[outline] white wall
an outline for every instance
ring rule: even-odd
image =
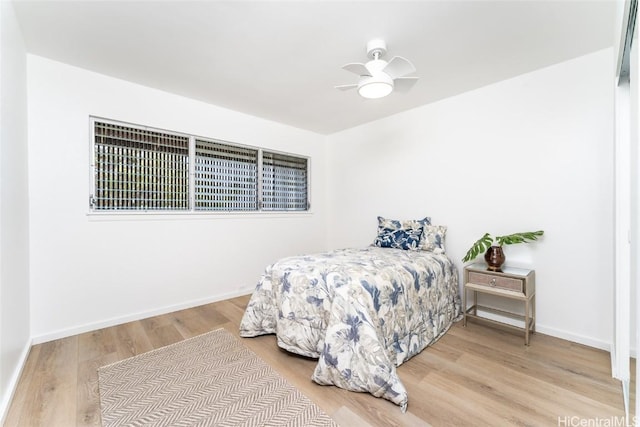
[[[540,244],[507,247],[508,264],[536,267],[538,286],[538,330],[595,346],[608,347],[611,338],[612,228],[612,49],[608,49],[324,138],[311,133],[28,55],[29,120],[31,285],[32,337],[40,341],[252,290],[265,265],[284,255],[336,247],[368,245],[374,238],[377,215],[406,218],[430,215],[435,223],[449,225],[448,248],[453,259],[459,260],[471,243],[486,231],[497,234],[541,228],[548,233]],[[312,215],[186,217],[149,219],[88,216],[89,160],[89,114],[312,156]]]
[[[0,424],[1,424],[31,341],[29,319],[28,228],[27,119],[26,53],[12,4],[5,1],[0,1],[0,199]]]
[[[157,313],[251,292],[267,264],[283,256],[324,250],[327,246],[324,194],[325,145],[322,136],[55,62],[38,56],[28,55],[30,189],[31,193],[31,283],[32,335],[37,342]],[[89,114],[128,122],[294,153],[311,157],[311,190],[312,214],[180,216],[97,217],[88,215],[89,177]]]
[[[612,328],[613,234],[613,159],[613,90],[612,49],[608,49],[329,136],[328,173],[329,247],[360,246],[370,244],[375,236],[377,215],[399,218],[416,218],[429,215],[434,223],[448,225],[447,246],[450,255],[462,269],[461,259],[471,244],[485,232],[498,234],[543,229],[547,235],[537,244],[506,247],[507,265],[535,267],[537,280],[537,325],[538,331],[609,349]]]

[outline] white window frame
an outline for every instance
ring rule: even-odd
[[[95,216],[118,217],[159,215],[176,216],[182,216],[187,215],[191,217],[204,216],[204,217],[236,215],[243,216],[257,215],[261,216],[298,215],[311,214],[311,158],[300,154],[226,141],[214,138],[206,137],[126,122],[95,116],[89,116],[89,146],[90,162],[88,215]],[[96,141],[95,128],[96,122],[128,127],[154,132],[189,138],[189,177],[188,182],[189,200],[187,209],[96,209],[94,206],[96,190],[96,152],[95,145]],[[196,195],[195,186],[196,174],[195,170],[196,140],[206,141],[238,148],[257,150],[257,174],[256,193],[257,201],[255,210],[218,210],[196,209]],[[263,164],[262,160],[263,152],[285,155],[306,160],[306,210],[262,210],[263,185],[262,172]]]

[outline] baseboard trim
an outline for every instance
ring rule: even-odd
[[[9,408],[16,391],[19,380],[26,363],[30,350],[33,344],[33,340],[29,339],[24,347],[20,356],[18,364],[14,370],[14,372],[8,384],[7,390],[4,390],[2,401],[0,403],[0,425],[4,425],[7,417]]]
[[[121,324],[146,318],[169,313],[176,311],[190,308],[248,294],[252,292],[253,288],[239,289],[233,292],[212,296],[201,299],[188,301],[181,303],[151,310],[91,323],[76,327],[56,331],[32,337],[30,345],[39,344],[50,341]],[[536,331],[543,334],[611,352],[611,343],[585,336],[572,333],[555,328],[537,324]],[[636,348],[631,348],[631,356],[636,358]]]
[[[536,323],[536,332],[584,345],[606,351],[611,353],[611,342],[602,341],[591,337],[575,334],[564,330],[543,325]],[[523,327],[524,321],[515,321],[509,317],[505,317],[498,314],[489,313],[485,314],[482,314],[491,319],[500,321],[504,323],[516,326]],[[631,348],[631,355],[635,358],[635,349]],[[482,311],[480,307],[478,311]]]
[[[584,336],[553,328],[538,324],[536,324],[536,332],[540,332],[540,333],[580,344],[610,352],[611,350],[611,343]]]
[[[59,330],[44,334],[32,337],[32,344],[39,344],[100,329],[159,315],[165,314],[202,305],[220,301],[248,294],[252,292],[253,288],[249,289],[239,289],[233,292],[208,297],[196,300],[192,300],[173,305],[161,307],[156,309],[140,312],[134,314],[112,318],[101,321],[89,323],[81,326]]]

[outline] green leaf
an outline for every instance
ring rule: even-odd
[[[501,245],[507,245],[521,243],[525,243],[536,240],[545,233],[540,229],[539,231],[514,233],[509,235],[503,236],[497,236],[496,241]]]
[[[476,258],[480,253],[485,252],[487,248],[491,246],[493,239],[489,233],[485,233],[481,238],[476,241],[468,251],[465,256],[462,260],[463,262],[467,262],[472,260]]]

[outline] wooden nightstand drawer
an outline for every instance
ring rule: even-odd
[[[498,277],[495,275],[485,274],[474,272],[468,272],[468,278],[469,282],[479,285],[484,285],[489,287],[503,289],[518,292],[524,292],[524,280],[515,278],[505,277]]]

